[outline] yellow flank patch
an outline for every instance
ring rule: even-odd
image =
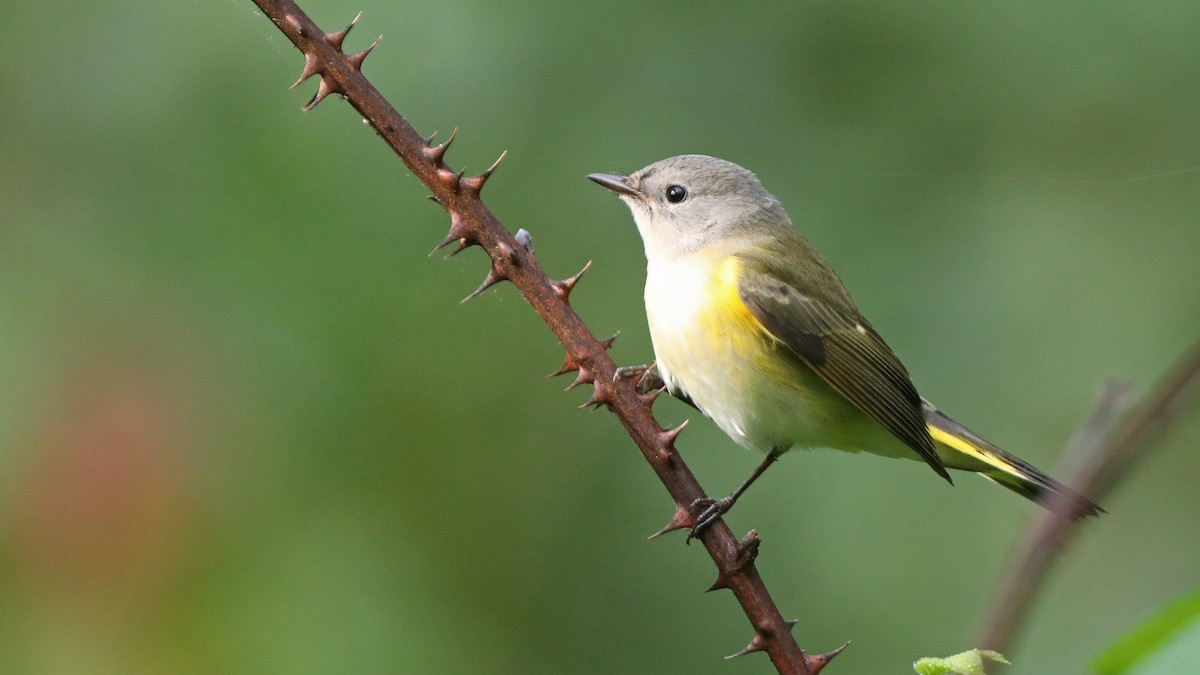
[[[760,341],[766,338],[770,340],[774,339],[747,308],[739,294],[739,282],[743,263],[733,255],[720,262],[708,292],[714,310],[705,316],[705,332],[710,334],[723,332],[734,348],[740,347],[748,349],[753,345],[736,343],[751,340]]]
[[[739,293],[739,283],[743,270],[743,262],[735,256],[729,256],[720,262],[711,278],[708,292],[710,311],[701,314],[702,330],[710,344],[719,345],[718,351],[727,355],[731,363],[740,363],[766,375],[778,385],[801,392],[807,391],[796,371],[797,363],[790,357],[790,350],[761,324],[745,304]],[[741,372],[734,372],[733,376],[743,376]]]

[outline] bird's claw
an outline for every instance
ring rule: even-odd
[[[620,366],[615,369],[612,380],[614,384],[623,379],[631,379],[638,376],[638,384],[645,377],[646,373],[655,367],[655,363],[629,366]]]
[[[717,520],[721,518],[732,506],[733,500],[728,498],[714,499],[705,497],[693,501],[689,507],[689,511],[696,514],[693,526],[690,530],[685,543],[689,543],[693,539],[698,537]]]
[[[619,367],[615,369],[612,383],[616,384],[619,380],[637,378],[635,388],[638,394],[646,394],[665,387],[665,383],[657,371],[655,363],[640,365]]]

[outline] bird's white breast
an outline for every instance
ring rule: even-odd
[[[758,447],[748,435],[745,411],[749,402],[745,385],[749,380],[752,356],[744,348],[745,335],[738,336],[737,326],[725,320],[716,288],[722,259],[710,252],[697,252],[649,264],[645,296],[648,321],[659,372],[673,392],[685,392],[699,408],[740,444]]]

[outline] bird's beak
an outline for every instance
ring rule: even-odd
[[[594,173],[586,176],[591,180],[619,194],[634,197],[642,197],[644,193],[632,186],[629,177],[620,175],[601,173]]]

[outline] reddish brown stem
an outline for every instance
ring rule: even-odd
[[[341,95],[370,123],[407,166],[432,192],[433,198],[451,214],[451,229],[443,244],[459,241],[461,246],[479,245],[490,255],[492,266],[484,284],[510,280],[539,314],[567,350],[567,366],[579,369],[579,380],[594,385],[591,402],[611,408],[677,504],[677,512],[706,495],[674,448],[675,433],[662,429],[651,413],[652,397],[641,396],[628,378],[613,378],[616,367],[605,351],[612,340],[597,340],[568,303],[570,289],[576,280],[553,281],[542,269],[529,248],[516,239],[484,205],[478,196],[493,167],[479,176],[466,177],[451,170],[443,160],[448,143],[436,147],[422,138],[361,73],[362,63],[370,49],[348,56],[340,50],[347,31],[326,34],[291,0],[253,0],[305,56],[304,78],[315,75],[321,78],[318,92],[308,109],[333,92]],[[792,623],[784,620],[753,563],[723,521],[719,521],[699,537],[718,568],[721,579],[734,594],[754,629],[754,636],[746,651],[766,651],[779,673],[815,674],[835,653],[807,658],[791,634]]]

